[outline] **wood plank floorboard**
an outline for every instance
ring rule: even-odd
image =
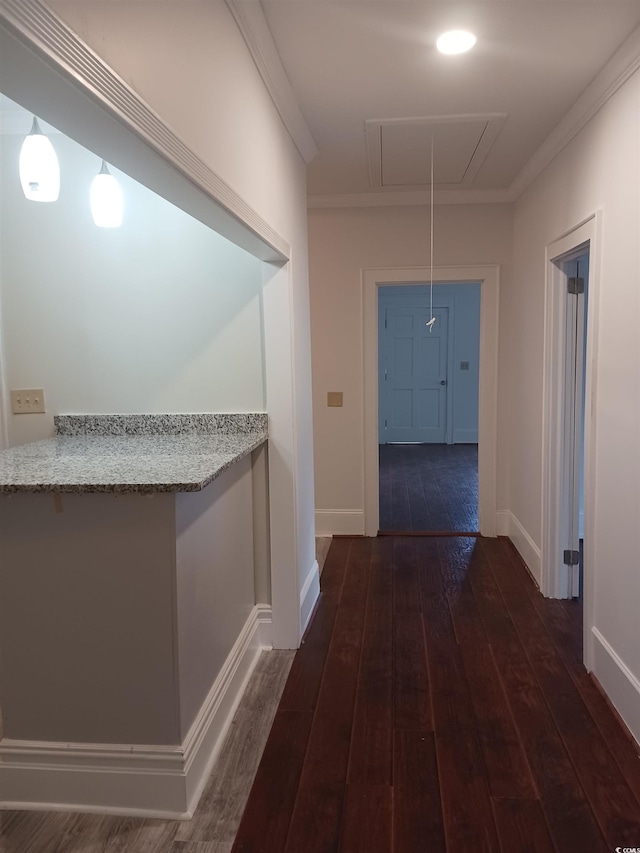
[[[349,785],[346,789],[340,853],[388,853],[392,844],[392,786],[366,785]]]
[[[369,591],[366,610],[356,696],[354,727],[391,730],[393,706],[393,589],[394,575],[388,568],[393,562],[393,539],[378,538],[373,540],[371,562]]]
[[[372,851],[376,853],[455,853],[458,849],[502,853],[546,853],[582,850],[599,853],[640,840],[637,753],[582,666],[580,612],[569,603],[545,601],[505,541],[465,537],[446,539],[380,537],[374,540],[351,539],[342,587],[314,715],[315,743],[308,742],[285,853]]]
[[[310,784],[298,790],[285,850],[285,853],[338,853],[345,795],[345,786],[341,784],[335,785],[318,782]]]
[[[640,811],[639,806],[590,713],[581,698],[536,608],[528,594],[524,600],[512,586],[512,578],[518,576],[511,553],[503,543],[504,562],[495,560],[499,583],[504,582],[503,593],[507,602],[512,599],[518,610],[518,618],[514,623],[536,678],[544,694],[557,728],[575,768],[605,838],[610,846],[635,846],[640,835]],[[527,593],[525,579],[520,574],[523,590]]]
[[[313,716],[310,712],[279,710],[276,714],[266,747],[238,831],[233,848],[236,853],[278,853],[284,849],[289,829]]]
[[[513,798],[493,798],[492,802],[502,851],[519,851],[519,853],[555,853],[555,849],[539,802],[528,799],[521,800]]]
[[[442,853],[446,850],[435,742],[433,732],[405,731],[396,730],[394,734],[393,755],[393,853],[412,853],[419,850],[427,850],[431,853]]]
[[[526,799],[537,799],[537,792],[501,681],[489,644],[476,643],[463,645],[461,651],[489,787],[492,797],[514,797]]]

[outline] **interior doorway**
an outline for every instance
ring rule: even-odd
[[[422,283],[378,287],[378,384],[379,532],[450,533],[477,533],[479,529],[478,508],[478,429],[480,354],[480,314],[481,288],[479,282],[435,283],[432,300],[429,286]],[[428,326],[432,305],[435,322],[432,328]]]
[[[542,542],[540,588],[545,597],[567,599],[579,592],[583,618],[583,639],[584,663],[589,672],[594,668],[594,624],[595,574],[592,568],[592,536],[595,514],[595,466],[596,438],[592,413],[597,405],[597,380],[599,309],[599,238],[602,227],[602,213],[597,212],[546,246],[543,396]],[[578,574],[576,579],[575,554],[564,553],[579,551]],[[584,278],[584,283],[571,284],[572,277]],[[584,294],[568,294],[575,287]],[[571,262],[580,260],[584,261],[573,268]]]
[[[566,258],[562,261],[563,272],[566,277],[566,310],[564,367],[565,371],[564,418],[564,494],[566,525],[565,537],[567,546],[563,551],[563,563],[567,566],[569,576],[568,583],[570,597],[580,598],[582,594],[584,573],[584,460],[586,361],[588,307],[589,255],[588,247],[580,247],[578,256]]]
[[[433,279],[439,283],[480,282],[480,365],[479,388],[478,457],[479,531],[482,536],[493,537],[498,534],[499,514],[497,509],[498,381],[498,363],[500,270],[498,265],[434,266]],[[430,269],[425,267],[386,267],[362,269],[363,353],[362,365],[363,383],[363,419],[364,447],[363,462],[364,536],[376,536],[379,532],[379,443],[378,418],[378,288],[389,285],[396,287],[425,283],[430,277]]]

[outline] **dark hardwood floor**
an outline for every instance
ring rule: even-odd
[[[410,532],[478,532],[478,444],[445,445],[441,444],[387,444],[379,446],[380,486],[380,530]]]
[[[335,539],[322,574],[322,596],[301,648],[296,655],[233,847],[233,853],[426,853],[494,851],[505,853],[610,853],[618,847],[640,846],[640,760],[630,740],[581,663],[581,610],[579,602],[543,600],[508,541],[477,538],[380,537],[376,539]]]

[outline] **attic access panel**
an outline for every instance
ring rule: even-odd
[[[375,189],[422,188],[430,185],[431,135],[434,139],[434,184],[467,186],[472,183],[486,157],[506,118],[506,114],[441,116],[406,119],[367,120],[365,124],[371,187]]]

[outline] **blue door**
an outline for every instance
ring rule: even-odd
[[[385,320],[380,343],[383,352],[382,365],[384,380],[380,409],[381,427],[384,443],[399,442],[446,443],[448,325],[448,307],[434,308],[435,324],[430,332],[426,324],[430,318],[429,310],[417,307],[385,308]]]

